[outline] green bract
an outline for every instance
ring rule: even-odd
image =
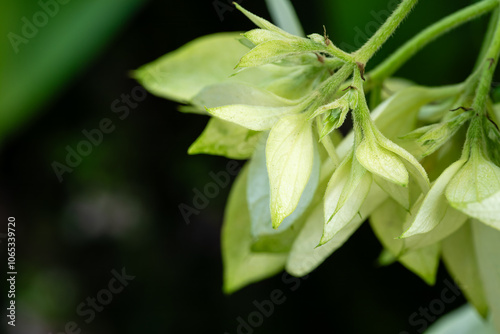
[[[478,138],[470,139],[470,152],[468,160],[463,166],[455,175],[446,189],[446,197],[452,206],[468,215],[477,219],[495,228],[500,230],[500,168],[484,156],[483,152],[485,145],[482,133],[482,129],[478,129],[479,134]],[[468,133],[472,136],[475,127],[480,127],[480,120],[474,120]]]
[[[270,132],[266,147],[267,167],[269,176],[271,192],[271,197],[270,201],[272,222],[274,228],[278,228],[282,221],[294,211],[297,206],[303,191],[309,179],[313,163],[313,143],[312,130],[305,114],[299,114],[283,117]]]
[[[180,110],[211,116],[206,128],[189,149],[190,154],[205,153],[250,160],[236,180],[227,205],[222,236],[222,249],[224,264],[224,291],[230,292],[276,273],[284,268],[292,275],[301,276],[309,273],[346,242],[367,218],[384,248],[379,262],[386,263],[398,261],[430,284],[434,284],[440,258],[481,315],[491,317],[500,329],[500,247],[500,132],[498,128],[500,108],[492,103],[488,95],[500,50],[500,22],[493,20],[474,73],[459,84],[440,87],[415,86],[410,80],[389,77],[418,50],[436,37],[470,19],[498,7],[498,0],[482,0],[436,23],[409,41],[372,71],[365,74],[366,64],[398,26],[417,1],[403,0],[398,8],[364,46],[349,55],[335,46],[326,34],[294,35],[236,5],[258,28],[242,33],[216,34],[200,38],[134,72],[135,77],[152,93],[186,104]],[[338,130],[351,114],[354,128],[343,137]]]
[[[237,42],[238,33],[220,33],[203,37],[189,43],[177,50],[164,56],[156,61],[142,67],[134,72],[134,77],[151,92],[156,95],[184,103],[190,102],[203,88],[216,83],[224,81],[233,73],[234,63],[245,53],[246,48]]]

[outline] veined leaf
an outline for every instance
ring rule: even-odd
[[[448,167],[434,183],[429,191],[426,195],[420,208],[410,227],[401,237],[406,238],[411,236],[428,232],[435,228],[442,220],[446,212],[446,208],[448,204],[444,195],[446,187],[455,174],[457,173],[464,164],[466,160],[459,160]]]
[[[291,99],[298,99],[302,98],[312,91],[312,89],[316,88],[319,83],[329,75],[328,71],[325,68],[312,65],[298,65],[300,66],[286,67],[289,70],[285,73],[283,70],[283,75],[279,78],[268,83],[265,88],[280,96]],[[272,67],[276,68],[281,66],[275,65],[263,65],[268,68]]]
[[[272,40],[259,44],[243,56],[237,66],[238,67],[249,67],[260,66],[266,64],[275,63],[289,56],[308,53],[323,52],[327,52],[327,48],[323,45],[317,43],[311,40],[305,39],[284,40],[280,39],[281,40]]]
[[[383,178],[377,175],[374,175],[374,180],[380,187],[382,189],[394,200],[406,210],[409,211],[410,209],[410,198],[409,187],[404,187],[397,185],[392,182],[390,182]]]
[[[232,105],[213,108],[207,110],[211,115],[255,131],[263,131],[271,129],[280,119],[292,114],[297,114],[302,109],[295,106],[272,107],[248,105]]]
[[[474,241],[479,269],[486,293],[486,297],[488,301],[494,325],[497,331],[500,331],[500,245],[500,231],[487,226],[477,221],[473,221],[472,226]]]
[[[406,267],[420,277],[430,285],[434,285],[438,267],[440,255],[440,246],[436,244],[410,252],[403,253],[404,245],[404,240],[394,239],[403,232],[403,227],[406,217],[407,212],[392,199],[388,199],[370,215],[370,223],[375,233],[382,244],[394,257]]]
[[[302,216],[310,204],[315,194],[319,180],[320,162],[316,144],[314,147],[314,157],[311,175],[298,204],[297,207],[292,214],[284,219],[280,226],[279,230],[273,230],[270,207],[270,186],[266,163],[266,156],[265,152],[267,136],[262,136],[254,154],[249,164],[249,175],[247,183],[247,194],[248,206],[250,211],[252,226],[252,235],[254,239],[252,247],[252,251],[277,252],[289,251],[289,250],[302,225]]]
[[[372,176],[351,156],[347,158],[344,161],[333,174],[326,191],[324,201],[324,229],[322,237],[320,241],[320,246],[326,243],[330,240],[350,222],[358,213],[370,189],[372,181]]]
[[[198,106],[206,108],[211,108],[224,106],[237,105],[267,106],[272,107],[293,106],[295,102],[281,97],[269,91],[243,82],[229,81],[210,85],[202,89],[192,100],[192,104]]]
[[[256,132],[226,121],[216,118],[211,118],[202,134],[198,138],[189,148],[188,154],[207,154],[224,156],[233,159],[246,159],[252,156],[257,142],[260,137],[260,133]]]
[[[451,235],[461,227],[467,220],[468,216],[448,205],[445,205],[445,209],[443,211],[443,217],[438,225],[430,231],[422,234],[416,234],[404,239],[404,252],[419,249],[439,242]],[[409,214],[407,214],[406,221],[404,228],[406,230],[410,226],[421,207],[424,200],[424,195],[421,196],[413,206]]]
[[[408,173],[404,165],[398,157],[398,155],[386,149],[380,145],[373,138],[365,137],[356,150],[356,158],[362,166],[371,172],[380,176],[394,183],[405,187],[408,185],[409,179]]]
[[[325,223],[331,220],[332,216],[337,210],[339,203],[338,203],[343,191],[347,184],[351,174],[352,168],[353,158],[353,154],[348,155],[335,170],[328,183],[323,202],[324,202],[324,219]]]
[[[282,270],[286,261],[287,254],[252,253],[250,248],[252,242],[250,220],[250,215],[248,211],[246,196],[246,188],[248,172],[248,168],[244,167],[237,178],[231,191],[225,213],[224,224],[222,230],[222,253],[224,268],[224,284],[223,289],[225,293],[231,293],[249,284],[271,276]]]
[[[382,134],[377,128],[374,131],[375,136],[378,140],[381,146],[394,153],[398,155],[405,166],[407,170],[415,179],[424,193],[428,192],[429,186],[429,180],[426,171],[413,155],[384,136]]]
[[[500,219],[499,215],[500,201],[500,191],[492,196],[486,199],[479,202],[468,203],[462,207],[458,208],[463,212],[470,216],[475,218],[488,225],[500,231]]]
[[[456,174],[452,179],[446,189],[446,197],[452,205],[459,207],[468,203],[475,202],[479,202],[494,195],[500,191],[500,168],[483,157],[481,153],[477,152],[471,154],[470,158],[467,162]]]
[[[248,11],[241,6],[239,4],[235,3],[236,8],[239,10],[256,25],[261,28],[264,29],[277,33],[285,37],[292,38],[297,38],[297,36],[292,35],[276,26],[268,21]]]
[[[256,46],[263,43],[274,40],[282,40],[287,39],[281,35],[275,32],[263,29],[254,29],[242,34],[246,38]]]
[[[424,105],[437,100],[444,99],[457,94],[461,92],[461,86],[453,86],[432,88],[417,86],[408,87],[401,90],[396,93],[375,108],[371,114],[373,120],[378,129],[388,138],[392,140],[406,134],[414,129],[420,109]]]
[[[356,189],[363,179],[364,181],[363,177],[368,173],[364,167],[355,159],[353,157],[351,164],[350,173],[347,182],[343,188],[339,198],[337,201],[330,201],[337,204],[332,214],[334,214],[340,210],[340,209],[353,194]],[[330,181],[329,183],[330,187],[331,185]],[[327,193],[328,195],[328,188]]]
[[[446,197],[452,206],[472,217],[476,218],[493,227],[500,229],[500,168],[490,161],[485,159],[479,151],[473,151],[468,161],[453,178],[446,189]]]
[[[471,223],[467,222],[457,231],[443,241],[442,246],[443,260],[448,270],[466,296],[468,301],[473,304],[478,312],[485,318],[488,313],[488,306],[481,276],[479,270],[476,254]]]
[[[360,226],[363,222],[381,203],[387,199],[387,194],[374,184],[359,211],[361,215],[355,215],[353,219],[327,243],[322,246],[316,247],[324,229],[323,206],[319,203],[307,220],[299,235],[293,245],[286,264],[286,271],[295,276],[300,277],[308,274],[317,267],[336,250],[341,247]]]
[[[226,80],[234,71],[234,67],[238,60],[249,50],[238,42],[239,33],[219,33],[198,38],[152,62],[143,66],[134,72],[134,77],[149,91],[155,95],[183,103],[187,103],[205,87]]]
[[[468,119],[470,119],[471,113],[463,113],[448,121],[430,125],[417,129],[402,137],[400,139],[412,140],[417,147],[418,145],[418,156],[422,158],[431,154],[437,150],[453,136]]]
[[[271,196],[271,213],[273,228],[278,228],[282,221],[294,211],[307,184],[311,173],[313,164],[314,147],[311,123],[307,119],[306,114],[303,113],[284,117],[275,125],[271,131],[267,142],[266,151],[267,168],[270,182]]]

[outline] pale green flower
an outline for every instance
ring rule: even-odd
[[[480,78],[493,74],[493,62],[483,60],[476,71],[462,84],[433,88],[416,86],[407,80],[388,78],[415,50],[404,46],[371,72],[363,73],[367,62],[404,17],[399,11],[358,51],[348,54],[337,48],[326,35],[315,34],[296,36],[234,4],[259,27],[244,33],[215,34],[197,39],[134,72],[134,76],[152,93],[184,104],[179,110],[212,116],[202,134],[189,148],[189,154],[214,154],[236,159],[250,159],[236,180],[228,201],[222,239],[225,292],[232,292],[250,283],[272,275],[284,269],[296,276],[306,275],[348,239],[368,217],[375,233],[385,248],[379,263],[398,261],[430,284],[435,282],[441,253],[450,272],[464,287],[464,293],[482,314],[498,312],[498,256],[492,249],[497,249],[500,236],[500,134],[497,127],[500,107],[488,103],[488,81]],[[338,130],[352,112],[354,128],[343,140]],[[413,39],[413,47],[420,48],[422,37],[443,28],[443,22]],[[408,13],[416,0],[404,0],[398,8]],[[469,123],[466,143],[459,159],[465,133],[461,127]],[[368,90],[374,110],[370,113],[365,96]],[[430,188],[427,172],[435,180]],[[474,5],[484,8],[490,0]]]
[[[324,213],[325,223],[320,245],[327,243],[352,220],[359,210],[370,189],[373,180],[385,191],[399,203],[408,210],[410,205],[408,184],[410,174],[414,177],[425,193],[428,189],[429,182],[425,170],[411,154],[385,137],[375,125],[370,116],[364,97],[360,97],[361,100],[354,111],[354,127],[355,137],[353,149],[333,174],[326,191],[324,201]]]
[[[442,223],[449,205],[467,215],[495,228],[500,229],[500,168],[489,159],[483,125],[488,120],[480,116],[475,116],[471,122],[461,159],[450,165],[434,183],[431,189],[424,199],[410,227],[402,236],[403,237],[426,233],[434,229]],[[441,228],[443,238],[452,228],[445,230]]]

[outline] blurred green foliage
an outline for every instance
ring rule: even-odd
[[[55,0],[25,1],[6,0],[0,4],[0,35],[3,39],[0,48],[0,141],[18,126],[25,122],[51,98],[64,90],[64,85],[88,64],[122,26],[127,19],[145,0],[111,0],[61,1]]]

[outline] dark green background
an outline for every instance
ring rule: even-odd
[[[435,287],[430,287],[399,265],[379,269],[375,262],[382,248],[367,224],[292,293],[281,275],[248,287],[230,296],[221,294],[222,272],[219,237],[224,207],[229,188],[224,189],[187,225],[179,213],[178,204],[192,204],[193,188],[200,189],[211,180],[209,173],[224,170],[227,159],[210,156],[187,156],[187,149],[204,127],[208,118],[176,112],[176,103],[149,96],[122,121],[112,112],[111,104],[123,94],[129,94],[137,84],[127,73],[201,35],[222,31],[248,30],[254,27],[239,12],[226,11],[222,22],[210,1],[99,1],[95,8],[85,9],[92,1],[72,0],[15,55],[6,36],[9,31],[20,32],[22,16],[31,17],[39,8],[35,1],[8,1],[1,4],[0,47],[0,213],[4,223],[0,232],[5,232],[8,215],[17,219],[17,327],[8,333],[60,333],[68,321],[75,320],[86,333],[237,333],[237,317],[245,318],[256,309],[252,302],[267,299],[274,289],[283,290],[287,299],[254,333],[418,333],[420,326],[410,326],[408,317],[440,296],[447,274],[441,269]],[[429,46],[397,73],[421,84],[434,85],[456,83],[466,78],[473,66],[487,20],[483,18],[457,30]],[[357,31],[367,32],[367,22],[376,22],[370,11],[386,10],[389,0],[312,1],[294,1],[306,33],[321,32],[324,23],[333,42],[355,45]],[[377,63],[398,46],[430,23],[471,3],[466,0],[422,0],[395,35],[372,62]],[[103,118],[111,119],[115,127],[80,165],[60,183],[50,165],[55,161],[64,162],[67,144],[74,148],[83,139],[82,130],[96,128]],[[78,304],[107,286],[113,269],[123,268],[136,277],[89,325],[75,313]],[[264,2],[245,0],[240,4],[259,15],[269,17]],[[461,298],[446,306],[446,313],[464,303]],[[3,311],[0,332],[8,332]],[[6,288],[2,285],[2,306],[6,305]],[[0,246],[2,254],[7,252],[4,238]],[[5,255],[0,268],[7,268]]]

